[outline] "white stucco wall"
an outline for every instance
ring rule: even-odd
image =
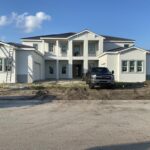
[[[38,79],[42,80],[46,78],[44,78],[45,76],[44,71],[45,73],[44,67],[45,63],[44,65],[44,60],[42,56],[38,54],[33,51],[23,50],[17,50],[17,56],[16,54],[17,62],[17,76],[18,82],[30,82],[28,83],[35,81],[36,79],[37,73],[35,76],[35,74],[33,74],[38,72],[34,70],[37,68],[33,65],[36,65],[33,63],[37,63],[41,66],[39,74],[40,78]]]
[[[120,74],[119,79],[119,81],[124,82],[144,82],[146,79],[146,52],[142,51],[138,49],[135,49],[131,51],[127,51],[120,54],[120,59],[118,60],[120,60],[118,64],[120,65],[119,74]],[[138,60],[142,60],[143,62],[143,72],[139,73],[135,72],[131,73],[132,72],[124,73],[121,71],[121,66],[122,60],[133,60],[137,61]]]
[[[118,70],[118,62],[117,64],[118,60],[118,55],[116,54],[109,54],[105,55],[101,57],[100,58],[99,62],[100,60],[100,67],[106,67],[110,70],[108,71],[114,71],[114,76],[116,81],[118,81],[118,75],[119,77]]]
[[[42,41],[23,41],[22,44],[30,46],[33,46],[33,44],[37,44],[38,46],[38,51],[39,51],[43,54],[44,54],[44,50],[43,46]]]
[[[146,52],[138,49],[132,49],[124,52],[113,54],[109,53],[100,57],[100,66],[104,66],[109,68],[108,69],[111,71],[114,70],[114,72],[115,80],[119,82],[144,82],[146,79]],[[137,61],[138,60],[142,60],[143,62],[143,72],[122,72],[122,62],[123,60],[127,60],[128,61],[133,60]],[[150,69],[149,70],[150,72]]]
[[[14,49],[13,55],[13,59],[12,72],[8,72],[3,70],[4,71],[0,71],[0,83],[15,83],[16,81],[16,52]],[[9,54],[10,47],[6,46],[0,46],[0,58],[6,58],[10,55]],[[10,77],[11,75],[11,79],[10,81]]]
[[[146,74],[150,77],[150,54],[147,54],[146,59]],[[149,79],[150,79],[150,78],[149,78]]]

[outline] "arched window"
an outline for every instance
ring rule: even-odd
[[[54,70],[52,66],[49,66],[49,74],[53,74],[54,72]]]

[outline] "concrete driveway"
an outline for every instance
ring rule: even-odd
[[[70,101],[72,102],[64,101],[57,101],[55,102],[42,104],[40,105],[34,104],[30,105],[30,103],[23,105],[15,105],[10,103],[8,108],[6,104],[4,108],[2,103],[0,103],[0,150],[150,150],[150,101]]]

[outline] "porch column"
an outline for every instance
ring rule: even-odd
[[[56,80],[59,80],[59,60],[56,60]]]
[[[71,79],[73,78],[72,72],[73,70],[73,61],[70,59],[68,62],[68,78]]]
[[[73,66],[73,61],[72,57],[73,53],[73,46],[72,42],[73,44],[72,40],[69,40],[68,43],[68,58],[69,56],[68,65],[68,75],[69,79],[72,79],[73,77],[72,72],[73,68],[72,70]]]
[[[60,55],[59,42],[57,39],[56,42],[55,52],[58,58]]]
[[[84,50],[83,48],[84,57],[83,70],[84,75],[87,71],[88,69],[88,40],[86,38],[84,41]]]

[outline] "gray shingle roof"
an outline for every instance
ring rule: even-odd
[[[53,38],[68,38],[68,37],[73,35],[77,33],[74,32],[68,32],[68,33],[54,34],[46,35],[36,36],[24,38],[21,39],[40,39],[41,37],[44,38],[42,37]]]
[[[104,35],[100,35],[104,37],[105,37],[105,41],[109,40],[120,41],[134,41],[136,40],[125,38],[117,37]]]
[[[117,52],[122,51],[126,49],[130,49],[134,48],[132,45],[131,47],[125,48],[126,47],[121,47],[109,50],[106,52]]]
[[[34,47],[30,46],[18,43],[8,42],[7,44],[14,46],[18,48],[32,48]]]
[[[47,35],[43,35],[30,37],[22,38],[23,39],[36,39],[34,40],[38,39],[37,40],[41,38],[41,37],[54,38],[67,38],[71,36],[77,34],[74,32],[70,32],[66,33],[54,34]],[[106,38],[105,41],[111,40],[118,41],[135,41],[132,39],[123,38],[119,37],[109,36],[105,35],[100,35]]]

